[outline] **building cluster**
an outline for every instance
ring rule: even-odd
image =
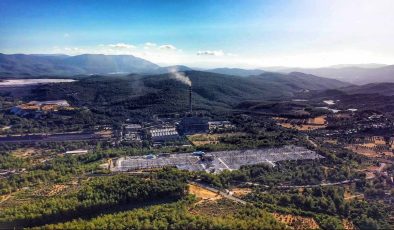
[[[162,122],[159,121],[152,124],[151,123],[143,125],[139,124],[124,124],[118,134],[120,141],[133,142],[140,142],[144,140],[149,140],[156,144],[167,142],[173,142],[182,140],[182,136],[220,131],[233,130],[235,127],[231,122],[227,121],[209,121],[205,118],[192,116],[188,116],[181,119],[175,119],[171,121],[166,120]]]
[[[153,142],[158,142],[175,141],[180,139],[180,137],[177,130],[175,126],[168,126],[166,127],[156,128],[150,129],[149,134],[150,132],[150,136]]]
[[[16,115],[21,116],[31,116],[38,117],[43,114],[49,112],[55,112],[60,110],[64,110],[71,109],[70,104],[65,100],[55,100],[53,101],[31,101],[27,103],[21,104],[12,108],[11,108],[10,112]]]
[[[208,128],[210,132],[215,131],[224,131],[233,129],[236,127],[229,121],[209,121],[208,124]]]
[[[129,141],[141,141],[142,139],[142,126],[139,124],[126,124],[128,125],[124,125],[123,130],[121,130],[121,136],[122,140]]]

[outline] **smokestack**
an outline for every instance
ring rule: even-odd
[[[192,113],[192,87],[190,84],[189,89],[189,109],[191,115]]]

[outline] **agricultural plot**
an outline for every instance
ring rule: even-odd
[[[274,117],[274,119],[278,122],[277,124],[285,128],[291,128],[296,129],[300,131],[307,131],[325,128],[327,125],[326,116],[320,116],[318,117],[306,119],[289,119],[281,117]]]
[[[377,146],[376,144],[372,143],[366,143],[362,144],[349,144],[344,148],[346,148],[356,153],[370,158],[387,157],[394,157],[394,155],[393,150],[391,150],[386,147],[381,145]]]
[[[246,134],[244,133],[224,133],[222,134],[196,134],[188,136],[188,140],[195,146],[201,146],[209,144],[216,144],[220,143],[220,138],[225,137],[238,136],[242,136]]]
[[[292,229],[319,229],[319,225],[317,223],[314,219],[310,217],[306,217],[291,215],[290,214],[284,215],[286,214],[273,213],[273,215],[275,218],[277,220],[287,225]]]
[[[211,201],[204,201],[196,203],[193,207],[189,209],[190,214],[199,215],[213,217],[227,217],[235,214],[237,210],[239,210],[242,206],[242,205],[231,201],[226,199],[217,199],[219,200]]]
[[[159,168],[171,166],[190,171],[194,171],[219,172],[225,170],[233,170],[238,169],[243,165],[266,164],[275,167],[275,162],[293,160],[319,159],[323,157],[308,149],[291,145],[285,147],[244,150],[222,151],[207,153],[204,157],[196,156],[191,153],[173,154],[167,154],[156,157],[143,157],[139,156],[135,157],[123,157],[116,160],[114,167],[111,168],[112,171],[133,171],[142,169]]]

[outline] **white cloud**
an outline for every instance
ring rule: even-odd
[[[86,50],[82,48],[76,47],[63,47],[65,48],[54,47],[55,54],[56,53],[63,53],[71,55],[77,55],[81,54],[86,53]]]
[[[158,45],[156,43],[146,42],[144,45],[147,47],[155,47]]]
[[[133,45],[124,43],[118,43],[116,44],[111,44],[107,45],[111,48],[120,49],[132,49],[137,48]]]
[[[206,55],[207,56],[223,56],[224,54],[225,53],[221,50],[206,50],[204,51],[199,51],[198,50],[197,55],[202,56]]]
[[[174,50],[178,49],[174,46],[170,44],[165,44],[167,45],[163,45],[159,46],[159,49],[168,50]]]
[[[227,53],[226,55],[230,57],[237,57],[239,55],[232,53]]]
[[[63,49],[66,51],[79,52],[85,51],[83,49],[76,47],[67,47]]]

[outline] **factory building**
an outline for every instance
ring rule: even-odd
[[[128,141],[141,141],[142,137],[141,139],[142,126],[139,124],[128,124],[124,126],[122,136],[123,134],[123,140]]]
[[[178,126],[178,131],[183,135],[188,135],[200,133],[207,133],[209,129],[208,122],[206,119],[200,117],[192,116],[190,117],[184,117],[180,122]]]
[[[153,142],[160,142],[175,141],[180,139],[180,137],[175,127],[173,126],[167,126],[169,127],[156,128],[152,129],[149,131],[151,138]]]
[[[209,121],[208,124],[209,130],[212,131],[228,130],[236,127],[229,121]]]
[[[179,123],[177,127],[178,132],[183,135],[187,135],[199,133],[207,133],[209,129],[207,119],[193,115],[192,106],[192,88],[193,87],[189,86],[189,114],[183,118],[182,119]]]

